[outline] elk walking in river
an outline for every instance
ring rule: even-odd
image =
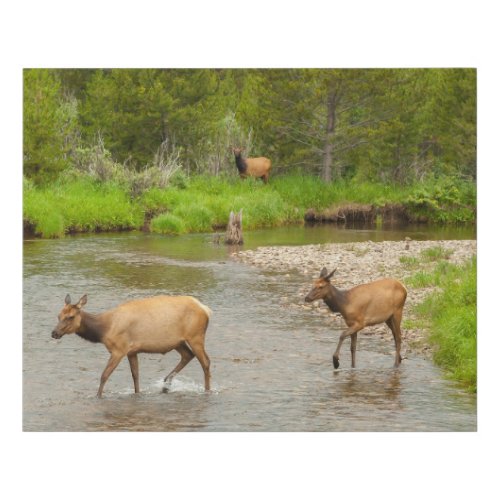
[[[205,336],[211,314],[211,310],[196,299],[188,296],[159,296],[129,301],[103,313],[94,315],[81,310],[88,300],[85,294],[76,304],[72,305],[70,296],[66,295],[65,304],[58,316],[58,324],[52,332],[52,337],[58,339],[67,334],[74,333],[91,342],[103,343],[110,353],[110,358],[102,374],[97,395],[102,398],[104,385],[111,374],[118,365],[124,356],[128,357],[133,379],[135,392],[139,393],[139,376],[138,353],[159,353],[164,354],[174,349],[182,356],[177,366],[163,379],[168,382],[196,356],[203,369],[205,381],[205,390],[210,390],[210,361],[205,349]]]
[[[333,356],[333,366],[338,369],[341,344],[347,336],[351,336],[351,366],[355,368],[355,357],[357,338],[357,334],[362,328],[385,322],[391,330],[394,337],[396,350],[395,359],[395,367],[399,366],[402,359],[400,354],[401,346],[401,332],[400,328],[403,310],[407,295],[406,289],[399,281],[390,278],[382,279],[369,283],[359,285],[345,291],[340,290],[330,283],[330,279],[337,269],[328,274],[327,268],[323,268],[318,279],[314,280],[313,287],[305,298],[306,303],[321,299],[334,312],[340,312],[348,327],[340,336],[336,350]]]

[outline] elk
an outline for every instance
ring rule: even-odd
[[[189,296],[158,296],[125,302],[110,310],[97,314],[86,313],[82,308],[87,302],[87,295],[82,296],[78,302],[72,305],[69,293],[65,299],[65,304],[58,316],[58,323],[52,332],[52,338],[59,339],[64,335],[74,333],[91,342],[104,344],[110,354],[109,360],[102,374],[97,396],[102,397],[104,385],[124,356],[128,357],[133,379],[135,393],[139,393],[139,376],[138,353],[158,353],[165,354],[174,349],[182,356],[177,366],[165,377],[164,382],[168,382],[196,356],[204,371],[205,391],[210,390],[210,360],[204,348],[206,330],[208,326],[211,310],[196,299]]]
[[[400,327],[403,310],[407,295],[406,289],[398,280],[387,278],[356,286],[348,290],[343,291],[336,288],[330,281],[336,269],[330,273],[323,267],[318,279],[314,280],[313,287],[305,298],[306,303],[322,299],[332,312],[339,312],[342,316],[348,327],[340,336],[336,350],[333,356],[333,363],[335,370],[340,366],[339,359],[341,345],[346,337],[351,336],[351,367],[355,368],[355,357],[357,338],[357,333],[366,326],[371,326],[385,322],[391,330],[394,337],[396,350],[395,361],[395,367],[398,367],[402,359],[400,354],[401,344],[401,331]]]
[[[244,148],[232,148],[232,152],[234,153],[236,164],[238,170],[241,178],[245,178],[249,176],[262,179],[264,183],[267,183],[269,179],[271,167],[271,160],[265,157],[249,158],[243,158],[241,154],[244,150]]]

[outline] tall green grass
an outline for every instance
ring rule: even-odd
[[[464,384],[475,393],[477,385],[477,265],[475,256],[471,261],[462,266],[458,266],[443,262],[438,265],[433,273],[428,273],[427,282],[440,287],[440,291],[434,293],[418,306],[416,311],[420,318],[424,318],[429,322],[430,332],[429,340],[435,346],[434,361],[448,372],[452,378]]]
[[[37,188],[25,184],[24,195],[23,218],[33,226],[36,233],[46,238],[60,237],[69,232],[109,231],[113,230],[128,229],[139,227],[143,220],[143,214],[141,208],[132,202],[121,187],[110,183],[100,184],[92,180],[83,178],[72,182],[59,183],[43,188]]]
[[[42,237],[59,237],[69,232],[102,231],[138,228],[142,225],[145,213],[158,214],[151,224],[152,231],[180,234],[186,232],[204,232],[226,226],[229,212],[243,210],[244,228],[251,229],[261,227],[271,227],[303,221],[305,212],[310,208],[319,210],[345,203],[359,203],[380,206],[386,203],[404,203],[409,199],[420,201],[424,200],[422,186],[398,186],[390,184],[341,181],[328,184],[313,176],[294,174],[273,177],[268,185],[251,178],[242,180],[237,177],[196,176],[164,189],[150,188],[139,196],[131,197],[129,186],[112,182],[100,182],[84,176],[72,176],[67,174],[57,182],[44,187],[37,187],[25,180],[23,217]],[[461,192],[455,190],[453,199],[456,204]],[[443,209],[446,214],[453,220],[453,213]],[[416,191],[420,197],[411,195]]]
[[[263,227],[273,227],[303,220],[304,210],[295,206],[293,201],[285,200],[283,196],[275,189],[258,181],[251,179],[233,181],[226,179],[207,178],[199,177],[190,181],[188,188],[184,189],[172,188],[164,191],[152,190],[144,194],[140,202],[148,209],[163,210],[183,221],[184,225],[175,227],[175,233],[186,232],[203,232],[226,226],[228,220],[229,212],[243,210],[244,227],[248,229]],[[163,232],[163,226],[153,219],[151,227],[153,231]],[[166,220],[165,213],[156,217],[162,221]]]

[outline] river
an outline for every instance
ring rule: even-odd
[[[57,240],[28,240],[24,241],[23,288],[23,430],[33,431],[476,431],[476,398],[444,378],[442,372],[432,362],[416,355],[404,360],[399,369],[393,369],[393,352],[375,336],[358,335],[358,368],[334,371],[330,361],[339,336],[323,318],[301,308],[287,308],[282,297],[295,297],[305,278],[298,274],[280,274],[255,268],[232,260],[229,249],[214,242],[212,235],[202,234],[172,237],[135,233],[72,236]],[[179,355],[174,351],[165,355],[139,354],[141,393],[135,395],[128,360],[123,360],[107,382],[102,400],[95,398],[100,377],[109,356],[105,348],[72,335],[54,341],[50,335],[68,292],[75,303],[83,294],[88,294],[87,311],[97,313],[130,299],[160,294],[193,294],[213,310],[205,346],[211,360],[212,390],[206,394],[203,389],[203,372],[196,358],[175,378],[169,392],[163,392],[163,377],[178,363]],[[475,239],[474,228],[468,228],[342,229],[332,226],[299,227],[245,232],[245,250],[264,245],[295,245],[316,243],[404,239]]]

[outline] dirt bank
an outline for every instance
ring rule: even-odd
[[[296,296],[283,298],[285,307],[297,307],[311,309],[316,314],[324,314],[335,329],[345,327],[341,315],[331,313],[322,301],[311,304],[305,304],[303,299],[310,288],[312,280],[317,277],[323,265],[330,271],[337,268],[334,280],[335,285],[343,289],[384,277],[393,277],[402,281],[408,289],[408,295],[403,323],[403,355],[415,352],[430,354],[430,347],[426,341],[427,333],[424,329],[415,326],[413,310],[434,288],[414,288],[405,281],[419,270],[430,270],[436,265],[436,261],[426,261],[420,253],[424,250],[437,247],[443,248],[449,262],[459,264],[469,259],[476,254],[476,240],[441,240],[439,241],[396,241],[347,243],[298,246],[263,247],[253,250],[234,252],[233,258],[246,263],[288,275],[297,274],[298,289]],[[364,329],[363,334],[380,335],[385,342],[393,343],[392,335],[384,324]],[[401,262],[401,256],[406,258]]]

